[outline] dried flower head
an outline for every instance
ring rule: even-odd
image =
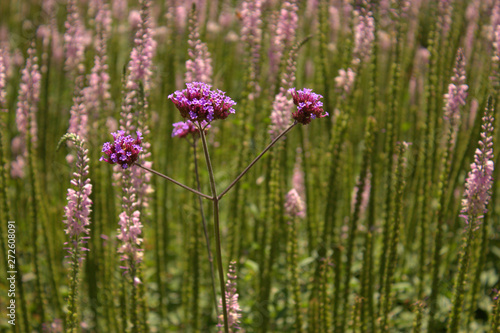
[[[210,85],[200,82],[186,83],[187,88],[181,91],[177,91],[168,96],[179,110],[182,116],[192,121],[196,121],[201,124],[204,120],[208,123],[216,119],[224,119],[228,117],[230,113],[235,113],[235,111],[232,107],[237,104],[230,98],[226,96],[224,92],[220,90],[212,91]]]
[[[103,145],[102,152],[106,154],[108,157],[102,156],[99,161],[104,161],[113,164],[119,164],[124,169],[126,169],[134,163],[138,158],[139,154],[143,149],[141,145],[142,143],[142,136],[141,132],[137,131],[137,137],[135,140],[131,135],[125,136],[125,131],[120,130],[112,134],[114,141],[113,143],[107,142]]]
[[[304,89],[296,91],[295,87],[288,90],[288,91],[292,96],[294,104],[297,106],[297,112],[292,114],[293,118],[298,122],[305,125],[309,123],[312,119],[325,117],[329,115],[328,113],[323,110],[323,104],[320,100],[323,96],[312,92],[312,89]]]

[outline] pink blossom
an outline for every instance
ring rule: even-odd
[[[67,9],[67,20],[65,24],[66,31],[64,36],[65,48],[65,56],[66,60],[65,65],[65,69],[69,72],[73,71],[83,62],[85,47],[90,43],[90,39],[81,20],[76,1],[74,0],[68,0]]]
[[[277,74],[281,61],[284,50],[291,46],[295,39],[298,22],[298,14],[297,16],[298,6],[293,2],[289,1],[285,1],[282,5],[275,28],[275,33],[271,40],[271,44],[268,52],[269,58],[269,77]]]
[[[0,50],[0,112],[3,111],[7,112],[6,108],[5,110],[6,104],[6,86],[7,72],[7,68],[5,62],[4,54],[5,53]]]
[[[189,47],[188,52],[189,58],[186,62],[186,68],[185,81],[186,83],[197,82],[202,82],[210,84],[212,80],[212,62],[207,45],[200,40],[200,36],[198,30],[198,21],[196,13],[194,11],[190,20],[190,32],[188,42]]]
[[[241,39],[245,44],[250,54],[252,70],[251,69],[252,80],[254,80],[257,75],[260,56],[260,51],[262,39],[262,0],[258,0],[254,1],[250,0],[243,1],[240,13],[241,15]]]
[[[96,24],[95,33],[95,50],[94,65],[88,78],[88,85],[83,92],[89,116],[93,119],[98,118],[99,114],[109,109],[110,97],[110,78],[108,73],[107,56],[107,44],[109,32],[111,28],[111,15],[107,5],[100,0],[95,2],[96,10],[95,20]],[[111,132],[116,131],[111,129]]]
[[[348,68],[347,71],[343,69],[338,70],[339,75],[335,78],[335,82],[337,89],[341,92],[344,97],[348,95],[353,87],[356,75],[356,73],[350,68]]]
[[[462,203],[461,216],[467,224],[474,223],[477,227],[487,210],[487,205],[491,197],[491,189],[493,185],[493,173],[494,169],[493,152],[493,129],[494,119],[489,105],[484,114],[482,127],[481,138],[479,142],[479,148],[476,149],[474,156],[474,161],[471,165],[471,170],[468,174],[466,181]]]
[[[297,216],[298,217],[304,217],[305,215],[305,208],[302,200],[296,189],[292,189],[287,193],[285,201],[285,211],[288,216],[293,217]]]
[[[468,85],[464,83],[466,82],[465,64],[465,60],[462,49],[459,49],[457,53],[456,64],[454,70],[454,75],[451,79],[452,83],[448,84],[448,93],[444,95],[444,100],[445,104],[444,109],[444,118],[450,122],[455,128],[460,119],[460,107],[466,104]]]
[[[28,51],[28,57],[25,68],[20,72],[22,73],[17,105],[16,118],[16,123],[22,139],[22,146],[25,147],[26,141],[28,134],[28,127],[32,128],[30,132],[32,142],[37,142],[37,129],[36,116],[40,94],[40,85],[41,75],[39,69],[37,57],[35,55],[35,49],[31,46]],[[23,148],[24,154],[27,154],[26,148]]]
[[[354,43],[353,56],[356,63],[362,61],[366,62],[370,55],[375,35],[374,36],[375,27],[374,23],[374,19],[371,12],[366,10],[362,8],[360,14],[358,17],[358,22],[355,27],[354,32]]]
[[[293,105],[293,99],[288,99],[286,94],[282,92],[277,94],[273,103],[273,107],[271,115],[271,123],[269,129],[269,133],[272,139],[276,138],[279,134],[289,127],[291,123],[291,116]]]
[[[65,213],[65,218],[64,222],[66,226],[65,232],[71,240],[65,244],[70,255],[76,254],[79,259],[84,257],[79,251],[89,251],[84,246],[87,242],[89,231],[90,219],[90,215],[92,203],[90,197],[92,190],[92,185],[88,177],[89,171],[89,167],[88,150],[84,148],[84,140],[73,134],[70,138],[76,146],[77,150],[77,158],[72,180],[70,182],[72,186],[68,188],[67,197],[67,204],[64,209]]]
[[[237,277],[235,270],[236,262],[232,261],[229,266],[229,270],[227,274],[228,279],[226,283],[226,292],[225,290],[226,305],[228,317],[228,324],[229,332],[235,332],[240,330],[240,326],[241,311],[238,300],[237,285],[236,281]],[[220,333],[224,332],[224,321],[222,312],[219,316],[219,322],[217,326],[219,330],[218,332]],[[222,310],[222,299],[220,299],[219,306]]]

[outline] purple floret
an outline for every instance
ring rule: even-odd
[[[305,88],[297,91],[293,88],[288,90],[289,93],[291,93],[294,103],[297,107],[297,111],[292,114],[293,119],[302,124],[306,124],[310,123],[312,119],[320,118],[328,116],[329,114],[323,110],[323,104],[320,100],[323,96],[315,93],[310,89]]]
[[[186,83],[187,88],[181,91],[176,91],[172,94],[168,96],[178,109],[183,117],[191,121],[200,123],[204,121],[208,123],[214,120],[227,118],[231,113],[235,113],[233,106],[237,104],[230,98],[228,98],[222,90],[212,90],[210,85],[200,82]]]
[[[135,140],[131,135],[126,136],[124,131],[120,130],[112,134],[114,141],[113,143],[107,142],[103,144],[102,152],[108,156],[101,156],[100,161],[104,161],[111,164],[120,164],[123,169],[126,169],[134,163],[138,158],[140,153],[143,149],[141,145],[143,137],[141,132],[137,131],[137,137]]]

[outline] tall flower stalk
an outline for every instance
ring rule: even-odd
[[[474,161],[471,165],[471,171],[469,172],[466,180],[460,216],[466,224],[460,256],[458,273],[455,281],[451,315],[448,327],[448,332],[454,332],[458,331],[465,293],[465,286],[469,264],[475,233],[481,226],[481,221],[487,212],[487,206],[491,197],[491,191],[493,184],[493,173],[494,169],[493,152],[493,123],[494,123],[492,102],[490,97],[486,110],[482,119],[482,127],[481,138],[479,142],[479,146],[475,152]]]
[[[64,244],[68,254],[66,257],[70,266],[69,278],[70,288],[68,299],[68,310],[66,324],[66,332],[77,332],[80,322],[79,317],[78,302],[79,273],[81,264],[85,256],[85,252],[90,250],[85,245],[90,237],[89,236],[90,215],[92,203],[90,199],[90,195],[92,191],[92,187],[89,176],[89,164],[88,151],[84,146],[84,141],[77,135],[73,133],[69,133],[62,137],[59,145],[66,141],[70,141],[76,146],[77,154],[75,169],[71,183],[72,187],[68,188],[67,199],[67,204],[65,208],[66,226],[65,232],[70,240]]]

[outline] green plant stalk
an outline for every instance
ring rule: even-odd
[[[74,251],[72,254],[71,266],[70,277],[70,292],[68,298],[68,310],[66,322],[66,332],[69,333],[77,332],[78,330],[79,319],[77,302],[78,298],[78,286],[79,264],[78,251]],[[72,244],[75,240],[74,238]]]
[[[421,302],[417,302],[417,303],[415,306],[415,316],[413,324],[413,328],[412,332],[415,333],[420,333],[422,330],[422,320],[424,307],[422,303]]]
[[[363,263],[361,287],[361,296],[363,300],[361,305],[360,314],[360,333],[370,332],[374,332],[374,327],[372,326],[370,331],[368,328],[368,320],[373,318],[373,290],[370,284],[373,282],[372,273],[372,269],[373,265],[372,261],[373,251],[373,234],[369,227],[369,231],[366,233],[365,240],[365,251],[363,257]]]
[[[462,250],[460,254],[459,269],[456,277],[452,302],[452,308],[450,316],[450,320],[448,326],[448,332],[453,333],[458,331],[465,294],[465,287],[471,251],[474,235],[474,230],[477,225],[477,217],[473,216],[468,223],[466,236],[463,238]]]
[[[448,129],[446,140],[447,144],[442,156],[441,163],[444,167],[441,171],[438,186],[437,198],[439,203],[437,209],[436,229],[433,252],[432,265],[432,271],[431,294],[429,299],[430,311],[437,311],[437,298],[439,290],[439,271],[441,264],[441,251],[443,236],[443,228],[446,209],[445,204],[446,196],[444,192],[448,187],[448,176],[451,170],[451,158],[449,158],[451,152],[452,152],[455,134],[451,125]],[[434,319],[434,315],[432,315],[429,322],[430,327],[434,327],[435,324]],[[431,215],[429,212],[427,214]]]
[[[427,102],[426,110],[425,145],[425,161],[423,162],[424,170],[424,178],[422,194],[423,198],[420,214],[421,224],[420,231],[420,267],[422,280],[420,282],[420,294],[423,294],[424,279],[426,260],[427,231],[430,230],[430,220],[431,214],[429,193],[432,193],[433,184],[432,179],[433,179],[432,168],[434,159],[435,145],[434,146],[435,132],[434,121],[436,106],[437,69],[438,55],[436,51],[439,46],[439,37],[434,24],[430,31],[428,48],[430,53],[428,81],[426,85],[425,98]],[[437,307],[437,290],[431,293],[429,300],[429,331],[434,330],[434,319]],[[431,283],[437,287],[438,281],[433,279]],[[433,6],[430,10],[435,10]]]
[[[320,284],[320,320],[322,332],[331,332],[331,319],[329,315],[330,313],[330,308],[329,303],[330,305],[328,294],[329,260],[328,258],[324,258],[323,266],[322,264],[321,269],[320,273],[321,277]]]
[[[216,185],[215,181],[214,174],[211,162],[205,135],[204,130],[199,131],[201,137],[210,181],[210,185],[212,193],[214,223],[214,225],[216,252],[220,286],[221,294],[223,318],[224,332],[229,333],[227,306],[226,296],[225,289],[225,281],[223,268],[222,261],[222,256],[220,235],[219,216],[219,198],[217,195]]]
[[[262,332],[267,332],[270,320],[270,313],[268,308],[273,273],[273,268],[275,260],[278,255],[279,246],[280,230],[282,228],[280,206],[281,201],[280,180],[281,173],[280,162],[280,157],[284,148],[281,142],[271,156],[272,160],[271,165],[270,192],[270,204],[268,214],[270,218],[269,224],[270,222],[272,224],[271,237],[269,256],[265,264],[265,269],[262,277],[260,293],[260,300],[261,304],[265,304],[263,307],[263,321],[261,329]]]
[[[331,169],[328,184],[328,204],[326,205],[322,238],[325,250],[331,246],[334,252],[334,287],[332,325],[336,329],[339,317],[338,312],[340,305],[341,263],[341,257],[340,236],[336,230],[336,219],[338,192],[338,178],[341,172],[341,164],[340,158],[342,149],[341,144],[345,135],[347,127],[348,116],[346,111],[337,117],[337,121],[334,127],[334,134],[332,138],[330,146],[331,156],[331,165],[335,165]]]
[[[381,323],[380,327],[382,332],[388,332],[388,319],[391,306],[391,288],[393,277],[395,271],[397,258],[397,248],[399,240],[400,228],[402,217],[403,204],[405,184],[405,156],[406,147],[404,143],[398,145],[398,158],[395,179],[396,179],[395,190],[392,200],[394,203],[394,212],[391,216],[390,230],[389,249],[387,264],[385,271],[385,276],[383,290],[381,297]]]
[[[294,217],[289,223],[289,262],[290,280],[292,291],[292,296],[294,303],[294,311],[295,323],[294,321],[295,331],[298,333],[302,332],[302,321],[303,323],[302,315],[300,309],[301,302],[300,295],[300,290],[298,272],[298,266],[297,262],[298,254],[298,241],[297,230],[298,218]]]
[[[129,261],[131,273],[130,275],[131,277],[130,281],[131,291],[131,313],[130,317],[132,325],[131,333],[137,333],[141,332],[140,325],[138,306],[138,289],[134,281],[135,276],[137,275],[137,271],[136,264],[132,258]]]
[[[492,317],[491,324],[490,333],[496,333],[500,332],[500,292],[497,292],[495,296],[496,298],[494,302],[494,306],[492,312]]]
[[[218,317],[219,314],[218,309],[216,287],[215,277],[212,252],[211,251],[210,240],[208,232],[207,224],[204,211],[202,199],[198,195],[198,201],[200,209],[201,218],[203,226],[204,235],[206,243],[207,248],[207,252],[210,269],[212,287],[215,310]],[[196,148],[196,140],[194,140],[193,145],[193,151],[194,165],[196,178],[197,190],[201,192],[201,188],[198,169],[198,162]]]
[[[399,93],[399,89],[397,86],[399,85],[400,67],[397,58],[392,67],[391,92],[392,90],[391,103],[387,117],[386,128],[385,149],[385,163],[387,172],[386,177],[386,190],[383,235],[383,247],[380,258],[379,277],[379,285],[382,286],[385,275],[386,261],[389,248],[389,237],[390,219],[391,211],[393,210],[392,191],[394,162],[393,156],[394,154],[394,143],[396,134],[394,129],[396,120],[395,119],[396,111],[398,107],[397,100]]]
[[[362,198],[367,180],[371,161],[371,157],[373,149],[373,134],[375,123],[374,118],[368,118],[366,126],[366,131],[365,142],[366,146],[363,155],[363,159],[361,171],[357,185],[358,190],[356,195],[355,202],[354,211],[350,220],[348,234],[346,250],[346,257],[345,272],[343,290],[343,309],[344,315],[348,312],[349,303],[350,283],[353,257],[354,255],[354,243],[356,238],[361,209]],[[347,317],[343,315],[340,325],[340,331],[344,331]]]
[[[315,247],[316,239],[316,234],[317,230],[315,221],[314,220],[315,218],[311,216],[312,214],[311,209],[312,201],[311,194],[309,189],[310,179],[309,174],[306,172],[304,175],[305,192],[306,214],[305,218],[308,243],[307,241],[308,252],[312,253]],[[308,141],[305,134],[305,128],[301,128],[299,134],[300,132],[300,142],[302,146],[302,154],[304,166],[305,170],[309,168],[309,164],[308,159],[304,158],[305,156],[305,152],[309,149],[308,145]],[[316,287],[316,282],[313,286]]]
[[[139,284],[139,288],[138,301],[140,305],[139,305],[142,313],[141,314],[140,322],[141,332],[149,332],[148,322],[147,320],[149,311],[146,299],[145,287],[143,270],[139,269],[137,274],[140,281],[143,281],[143,283]]]
[[[34,158],[35,150],[33,146],[31,132],[31,117],[28,117],[28,126],[26,139],[27,145],[29,169],[31,195],[30,200],[31,198],[30,210],[32,226],[33,248],[33,261],[35,277],[35,289],[37,308],[40,312],[41,322],[45,322],[45,307],[44,296],[42,293],[42,286],[40,269],[38,259],[39,252],[37,244],[38,228],[39,221],[38,218],[39,210],[36,191],[36,184],[35,165]]]

